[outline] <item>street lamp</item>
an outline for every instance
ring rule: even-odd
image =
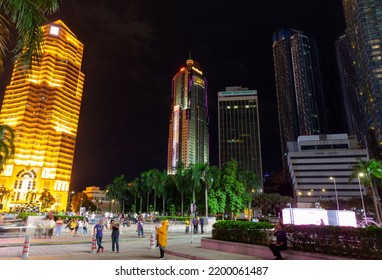
[[[338,197],[337,190],[336,181],[334,177],[330,177],[330,180],[333,180],[334,184],[335,194],[337,207],[337,211],[339,211],[339,206]]]
[[[334,177],[330,177],[330,180],[333,180],[334,184],[335,194],[337,206],[337,210],[336,215],[337,225],[339,225],[339,220],[338,213],[339,209],[338,196],[337,192],[336,181]]]
[[[67,209],[68,211],[68,207],[70,210],[71,196],[76,192],[73,191],[71,191],[68,196]]]
[[[80,206],[79,211],[81,216],[81,211],[83,198],[81,198],[80,201]]]
[[[362,200],[363,213],[364,217],[365,225],[367,225],[367,218],[365,208],[363,197],[363,192],[361,186],[360,177],[363,177],[364,175],[363,173],[359,173],[358,176],[358,181],[360,190],[361,202]]]

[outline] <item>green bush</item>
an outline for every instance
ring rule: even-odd
[[[212,238],[220,240],[243,243],[259,245],[266,245],[270,243],[272,239],[274,226],[268,222],[259,222],[237,221],[217,221],[213,226],[212,234]]]
[[[294,250],[341,256],[356,259],[382,259],[382,228],[371,226],[364,228],[329,226],[303,225],[286,225],[285,229],[288,239],[288,247]],[[219,240],[259,245],[267,245],[273,240],[274,226],[268,222],[257,222],[257,223],[241,221],[219,221],[213,225],[212,238]]]
[[[289,246],[296,250],[320,253],[325,254],[342,256],[359,259],[382,259],[382,228],[372,226],[365,228],[344,227],[332,226],[298,225],[289,225],[285,227],[288,236]]]
[[[19,219],[21,219],[25,221],[26,220],[28,216],[37,216],[40,214],[33,212],[22,212],[18,213],[18,214],[16,218]]]

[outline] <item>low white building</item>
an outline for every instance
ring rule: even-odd
[[[357,177],[349,182],[349,178],[353,172],[354,165],[357,164],[359,159],[365,160],[369,160],[368,150],[364,149],[358,149],[356,136],[349,136],[346,134],[331,134],[327,135],[322,135],[300,136],[297,142],[288,142],[288,164],[292,182],[295,198],[301,207],[306,203],[314,203],[322,201],[336,201],[337,198],[347,200],[356,197],[361,198],[361,188],[364,196],[365,194],[365,188],[361,186]]]

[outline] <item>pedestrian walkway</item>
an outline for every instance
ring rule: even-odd
[[[31,238],[31,252],[29,259],[75,260],[112,259],[135,259],[139,260],[146,259],[155,259],[159,257],[159,252],[158,248],[150,249],[150,232],[147,232],[146,238],[140,238],[135,234],[135,230],[126,231],[121,235],[120,242],[121,252],[118,254],[110,252],[111,240],[107,231],[104,236],[104,242],[106,250],[104,254],[90,254],[91,248],[92,236],[86,236],[69,237],[65,235],[59,236],[54,236],[51,238]],[[175,231],[168,233],[168,245],[165,259],[169,259],[174,260],[178,259],[203,260],[248,260],[261,259],[256,257],[201,248],[201,237],[210,237],[211,233],[190,235]],[[25,238],[21,237],[15,238],[4,238],[0,239],[0,259],[20,259],[19,257],[1,256],[1,247],[15,247],[14,250],[18,250],[22,248]],[[37,245],[70,245],[71,243],[73,248],[77,245],[81,247],[72,251],[66,250],[50,252],[46,248],[43,255],[32,254]]]

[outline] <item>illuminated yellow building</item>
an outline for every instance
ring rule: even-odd
[[[186,67],[182,67],[179,72],[175,74],[172,81],[171,114],[169,129],[168,154],[168,163],[167,170],[168,174],[175,174],[178,162],[180,161],[187,167],[193,164],[200,163],[209,163],[209,145],[208,122],[207,89],[207,82],[200,68],[199,63],[189,58],[186,63]]]
[[[30,73],[26,74],[18,69],[13,69],[11,80],[6,89],[0,115],[0,123],[10,125],[15,131],[15,154],[13,159],[8,161],[0,178],[0,186],[12,191],[10,199],[6,201],[0,201],[3,205],[3,210],[13,210],[20,206],[29,202],[32,197],[36,202],[43,190],[47,189],[55,200],[50,210],[60,211],[66,210],[78,125],[84,81],[84,75],[81,71],[81,66],[84,46],[62,21],[58,20],[54,23],[43,26],[44,35],[43,42],[43,55],[39,64],[34,62]]]

